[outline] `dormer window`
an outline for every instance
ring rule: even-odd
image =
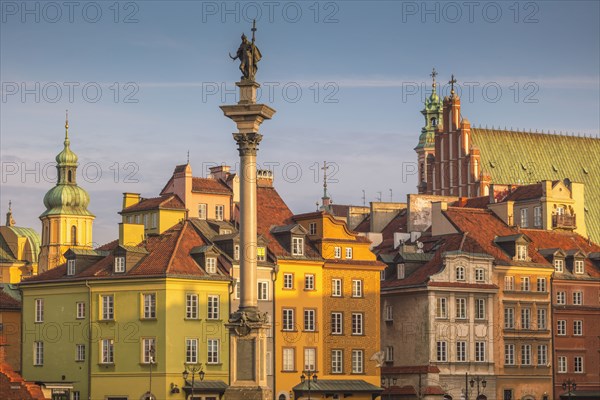
[[[292,240],[292,255],[296,256],[300,256],[304,255],[304,239],[300,237],[293,237]]]
[[[584,261],[582,260],[575,260],[574,263],[574,273],[577,274],[583,274],[584,272]]]
[[[564,259],[559,258],[555,258],[554,260],[554,264],[555,272],[562,273],[564,272]]]
[[[232,230],[230,229],[222,229],[220,233],[220,234],[224,235],[233,233],[232,232]]]
[[[76,261],[75,259],[71,259],[67,261],[67,275],[71,276],[74,275],[75,275],[76,265]]]
[[[405,264],[401,263],[399,264],[397,264],[397,279],[404,279],[405,277]]]
[[[125,272],[125,257],[121,256],[117,256],[119,257],[115,257],[114,264],[114,272],[117,273],[121,273]]]
[[[206,260],[206,272],[212,274],[216,273],[216,271],[217,259],[214,257],[207,257]]]
[[[309,225],[309,235],[316,235],[317,233],[317,226],[316,222],[311,222]]]
[[[527,260],[528,253],[526,245],[518,245],[516,246],[517,254],[517,260],[523,261]]]
[[[456,280],[459,281],[464,281],[465,279],[465,268],[462,266],[460,266],[456,268]]]
[[[264,247],[258,247],[257,250],[257,261],[266,261],[266,248]]]

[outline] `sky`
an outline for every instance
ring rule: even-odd
[[[436,68],[443,95],[452,73],[457,79],[463,114],[473,125],[599,136],[600,130],[600,1],[458,2],[384,1],[228,1],[73,1],[0,1],[0,6],[0,157],[2,166],[0,208],[4,217],[10,199],[16,224],[42,230],[38,216],[44,211],[43,196],[55,183],[54,157],[63,149],[65,110],[69,109],[71,148],[79,155],[78,184],[91,194],[90,211],[95,214],[94,243],[102,244],[116,238],[123,192],[138,192],[144,197],[156,197],[177,165],[190,161],[195,176],[205,176],[209,167],[225,163],[235,168],[239,158],[233,138],[234,125],[218,107],[236,102],[234,82],[240,79],[239,65],[227,56],[238,48],[243,31],[251,38],[252,19],[256,19],[256,43],[263,55],[256,78],[262,85],[260,101],[278,110],[272,120],[263,122],[258,164],[274,171],[276,188],[295,214],[313,210],[322,193],[321,163],[331,163],[329,189],[334,204],[361,204],[373,201],[405,201],[407,194],[416,192],[416,156],[414,150],[424,121],[420,111],[431,84],[430,71]]]

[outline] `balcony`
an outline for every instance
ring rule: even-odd
[[[563,214],[561,215],[557,214],[552,216],[552,224],[553,228],[570,229],[576,229],[576,215],[569,215]]]

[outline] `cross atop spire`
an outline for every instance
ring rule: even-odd
[[[455,95],[454,84],[458,82],[457,81],[454,76],[452,73],[451,78],[452,79],[448,82],[451,86],[451,96],[453,97],[454,93]]]
[[[69,143],[68,131],[69,127],[68,120],[68,108],[66,111],[65,129],[65,145],[68,145]]]
[[[323,195],[322,199],[323,203],[323,207],[328,207],[330,204],[330,198],[327,192],[327,170],[329,167],[326,161],[323,162],[323,167],[320,168],[324,171],[323,174]]]
[[[8,210],[6,214],[6,226],[14,226],[15,224],[15,222],[12,215],[12,202],[13,201],[9,200],[9,205]]]
[[[432,76],[432,86],[435,91],[436,85],[436,77],[438,74],[434,67],[430,76],[431,78]]]

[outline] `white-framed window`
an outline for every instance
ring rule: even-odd
[[[456,344],[456,361],[461,362],[466,362],[467,360],[467,342],[463,341],[457,341]]]
[[[186,319],[198,319],[199,315],[198,314],[198,295],[193,293],[190,293],[186,294]]]
[[[574,268],[575,274],[583,274],[584,272],[584,261],[582,260],[575,260],[574,263]]]
[[[535,208],[534,206],[534,227],[539,228],[543,227],[542,226],[542,211],[540,206],[536,206]]]
[[[293,287],[294,275],[291,273],[284,273],[283,278],[283,289],[293,289]]]
[[[101,300],[101,314],[102,320],[114,320],[114,296],[112,295],[102,295],[100,296]]]
[[[86,311],[85,303],[83,302],[76,302],[76,319],[84,319],[85,317],[85,309]]]
[[[393,362],[394,358],[394,350],[393,346],[386,346],[385,351],[385,361],[388,362]]]
[[[521,291],[530,291],[530,278],[528,277],[521,277]]]
[[[504,328],[507,329],[514,329],[514,323],[515,319],[514,317],[515,313],[515,309],[512,307],[505,307],[504,312]]]
[[[67,275],[71,276],[74,275],[75,275],[76,265],[76,260],[74,259],[70,259],[68,260],[67,261]]]
[[[405,265],[404,263],[400,263],[396,265],[397,269],[397,279],[404,279],[405,277]]]
[[[465,298],[456,298],[456,318],[459,319],[466,319],[467,317],[467,305],[466,307],[467,299]]]
[[[353,251],[352,247],[346,247],[345,250],[345,258],[348,259],[352,259],[353,257]]]
[[[207,344],[207,364],[218,364],[220,361],[219,353],[220,345],[220,340],[218,339],[208,339]]]
[[[548,363],[548,346],[546,345],[538,345],[537,348],[537,357],[538,365],[543,366],[547,365]]]
[[[486,342],[480,341],[476,341],[475,344],[475,361],[478,362],[482,362],[486,361]]]
[[[295,329],[294,313],[294,309],[284,309],[282,310],[283,314],[283,323],[282,330],[285,331],[294,331]]]
[[[144,214],[143,217],[143,221],[144,229],[148,229],[149,227],[148,219],[149,215],[148,214]]]
[[[304,238],[300,237],[292,237],[292,255],[296,256],[300,256],[304,255]]]
[[[218,295],[209,295],[208,297],[207,306],[208,310],[207,311],[207,319],[214,320],[218,320],[220,317],[220,296]]]
[[[436,301],[436,317],[439,318],[446,318],[448,317],[447,298],[443,297],[439,297]]]
[[[362,297],[363,295],[363,282],[362,280],[358,280],[354,279],[356,280],[352,280],[352,297]]]
[[[76,344],[76,350],[75,361],[82,362],[80,361],[85,361],[85,345],[83,344]]]
[[[185,339],[186,347],[186,363],[195,364],[198,362],[198,339],[196,338],[187,338]]]
[[[240,257],[240,246],[239,244],[235,244],[234,246],[234,250],[233,255],[234,260],[239,261]]]
[[[504,364],[507,365],[514,365],[515,363],[515,345],[513,344],[505,344],[505,357]]]
[[[521,311],[521,328],[524,329],[530,329],[531,327],[531,309],[529,308],[522,308]]]
[[[567,373],[567,357],[563,356],[559,356],[558,359],[558,373]]]
[[[216,257],[206,257],[206,272],[212,274],[216,273],[217,267],[217,261]]]
[[[343,334],[343,316],[341,312],[332,312],[331,315],[331,334],[335,335],[339,335]]]
[[[202,204],[198,204],[198,215],[199,219],[206,220],[207,218],[207,204],[201,203]]]
[[[310,224],[309,222],[309,235],[316,235],[317,233],[317,224],[315,222],[311,222]]]
[[[80,391],[74,391],[72,392],[73,394],[73,400],[81,400]]]
[[[333,349],[335,350],[331,350],[331,365],[332,373],[335,374],[339,374],[343,373],[343,350],[339,349]]]
[[[268,301],[269,299],[269,282],[267,281],[259,281],[258,284],[258,300],[264,301]]]
[[[40,341],[34,341],[33,356],[33,364],[37,366],[40,366],[44,364],[44,342]]]
[[[258,247],[257,248],[257,261],[266,261],[266,248],[262,246]]]
[[[464,281],[465,279],[465,267],[461,266],[457,266],[459,267],[456,267],[455,276],[457,281]]]
[[[39,323],[43,322],[44,318],[44,300],[41,298],[37,298],[34,303],[35,305],[35,316],[34,322]]]
[[[156,293],[144,293],[143,296],[143,319],[152,319],[156,318]]]
[[[121,256],[118,256],[114,258],[114,265],[115,273],[121,273],[125,272],[125,257]]]
[[[580,291],[577,291],[573,292],[573,305],[582,305],[583,303],[583,299],[582,301],[583,295],[584,294]]]
[[[574,320],[573,323],[573,335],[578,336],[584,335],[583,334],[583,321],[581,320]]]
[[[547,329],[547,310],[544,308],[538,308],[537,311],[537,326],[538,330],[543,330]]]
[[[524,228],[528,227],[528,210],[525,208],[524,208],[520,210],[520,226]]]
[[[584,372],[583,365],[583,357],[581,356],[575,356],[574,359],[574,372],[577,373],[582,373]]]
[[[515,290],[514,280],[514,276],[505,276],[505,290],[507,291],[511,291]]]
[[[554,260],[554,264],[555,272],[560,273],[564,272],[564,259],[556,258]]]
[[[557,335],[562,336],[566,335],[566,320],[557,320]]]
[[[527,245],[518,245],[516,246],[517,250],[517,260],[524,261],[526,261],[528,256],[528,250]]]
[[[142,363],[145,364],[150,364],[150,363],[154,364],[156,361],[156,342],[155,338],[142,338]]]
[[[556,303],[560,305],[565,305],[566,303],[566,292],[564,291],[558,291],[556,295]]]
[[[354,349],[356,350],[352,350],[352,373],[355,374],[362,374],[364,370],[364,351],[362,350],[358,350]]]
[[[338,259],[341,258],[342,251],[341,248],[342,247],[336,246],[334,248],[334,258]]]
[[[332,296],[335,297],[342,297],[342,279],[338,278],[333,278],[331,282],[332,282]]]
[[[392,305],[388,304],[386,304],[384,308],[385,312],[384,315],[385,321],[393,321],[393,309]]]
[[[304,351],[304,371],[316,371],[316,349],[314,348],[305,348]]]
[[[219,204],[215,206],[215,219],[221,221],[225,220],[224,219],[224,205],[221,205]]]
[[[156,213],[152,213],[152,228],[155,229],[157,228],[157,225],[158,213],[154,212]]]
[[[293,348],[283,348],[283,361],[282,366],[283,371],[295,371],[295,349]]]
[[[476,268],[475,271],[475,281],[478,282],[484,282],[485,280],[485,270],[482,268]]]
[[[101,355],[100,362],[103,364],[110,364],[114,363],[114,340],[112,339],[102,339],[101,342]]]
[[[547,281],[545,277],[538,277],[537,280],[537,291],[540,292],[546,292],[547,290]]]
[[[315,331],[316,311],[317,310],[311,309],[305,309],[304,312],[304,331]]]
[[[531,365],[531,346],[530,344],[526,344],[521,346],[521,365]]]
[[[485,319],[486,317],[486,300],[482,298],[477,298],[479,299],[475,299],[475,319]]]
[[[307,290],[315,290],[315,275],[313,274],[305,274],[304,281],[304,289]]]
[[[352,313],[352,335],[363,335],[364,330],[363,329],[363,314],[361,313]]]
[[[445,341],[437,341],[437,346],[436,344],[437,352],[437,361],[440,362],[446,362],[447,360],[447,342]]]

